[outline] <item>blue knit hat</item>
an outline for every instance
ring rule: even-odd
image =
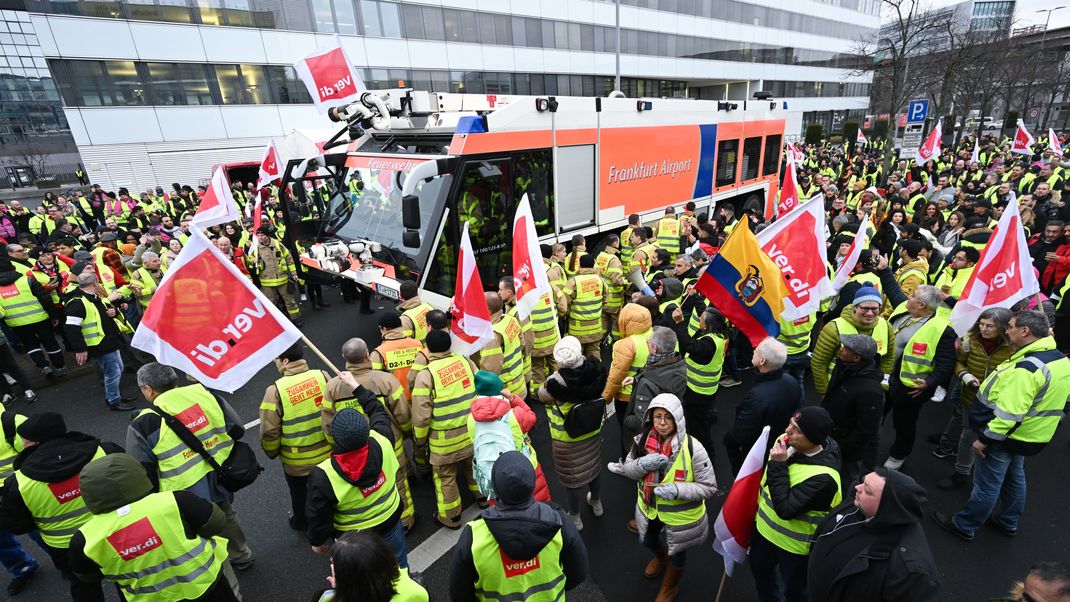
[[[879,305],[883,304],[883,299],[880,292],[874,287],[868,284],[863,284],[856,292],[853,301],[853,305],[857,306],[865,302],[874,302]]]
[[[368,442],[370,429],[368,421],[362,413],[351,408],[345,408],[336,414],[331,424],[331,434],[335,441],[335,446],[338,452],[346,452],[360,449],[366,446]]]

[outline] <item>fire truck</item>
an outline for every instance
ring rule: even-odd
[[[467,222],[482,282],[490,288],[511,271],[512,222],[518,202],[527,194],[541,243],[565,242],[582,233],[591,247],[601,234],[623,230],[630,214],[640,214],[643,224],[654,224],[670,206],[679,210],[693,200],[700,214],[722,204],[771,216],[778,187],[787,103],[767,98],[743,101],[607,97],[540,97],[438,93],[397,89],[365,93],[359,102],[330,111],[331,119],[345,124],[318,156],[288,161],[279,195],[287,218],[287,234],[299,248],[303,267],[346,277],[380,295],[396,300],[400,282],[410,279],[418,282],[422,299],[445,310],[454,291],[462,223]]]

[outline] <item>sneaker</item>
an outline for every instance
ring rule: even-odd
[[[9,393],[5,393],[0,401],[4,406],[8,405],[14,401],[14,396]]]
[[[719,386],[725,388],[729,388],[737,386],[742,384],[740,380],[735,378],[727,377],[723,378],[719,381]]]
[[[16,384],[16,380],[9,374],[5,372],[3,375],[4,379],[6,380],[9,385],[14,385]]]
[[[938,447],[931,452],[934,457],[941,459],[943,459],[957,456],[957,450],[950,449],[946,448]]]
[[[26,402],[30,404],[35,403],[38,399],[37,394],[31,389],[27,389],[24,393],[24,398]]]
[[[569,513],[569,516],[577,531],[583,531],[583,523],[580,514],[578,513],[575,514]]]
[[[938,488],[947,491],[959,488],[964,485],[969,481],[969,475],[968,475],[955,472],[950,475],[942,479],[938,483]]]
[[[900,459],[889,456],[883,465],[885,469],[899,471],[904,463],[906,459]]]
[[[7,587],[7,593],[12,597],[16,596],[23,591],[26,587],[33,579],[40,569],[40,564],[35,564],[33,568],[11,579]]]
[[[596,517],[601,517],[604,512],[602,504],[599,499],[592,500],[592,496],[591,492],[587,492],[587,503],[591,506],[593,515]]]
[[[931,399],[932,402],[936,403],[940,403],[944,401],[947,392],[945,388],[941,386],[938,386],[935,391]]]
[[[60,377],[64,376],[68,374],[68,368],[64,366],[65,367],[54,368],[53,372],[55,376]]]
[[[136,408],[132,405],[128,403],[121,401],[119,401],[108,403],[108,409],[111,411],[119,411],[123,412],[127,411],[131,411]]]
[[[51,366],[45,366],[40,369],[41,373],[45,376],[48,377],[54,375],[55,371]]]
[[[940,512],[934,512],[932,516],[937,525],[959,538],[965,541],[970,542],[974,539],[974,535],[964,532],[955,525],[950,517]]]

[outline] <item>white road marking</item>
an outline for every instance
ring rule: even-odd
[[[408,558],[411,572],[422,572],[426,570],[435,562],[451,550],[459,538],[461,529],[453,530],[442,527],[434,533],[413,550],[409,551]],[[466,523],[477,517],[481,510],[474,503],[464,510],[461,516],[461,523]]]

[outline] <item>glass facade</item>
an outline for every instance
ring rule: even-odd
[[[0,163],[5,165],[19,163],[21,155],[43,152],[69,152],[75,148],[63,110],[60,93],[50,72],[27,13],[4,10],[0,12]],[[0,184],[5,183],[10,175],[0,168]]]
[[[138,19],[239,26],[247,26],[395,38],[417,39],[598,52],[616,52],[616,30],[612,27],[424,5],[373,0],[187,0],[125,0],[121,2],[102,2],[86,0],[27,0],[30,11],[123,19]],[[826,67],[853,67],[857,59],[852,54],[829,51],[621,28],[621,51],[626,54],[740,62],[803,65]],[[853,40],[873,33],[871,28],[730,0],[623,0],[623,4],[783,30]]]

